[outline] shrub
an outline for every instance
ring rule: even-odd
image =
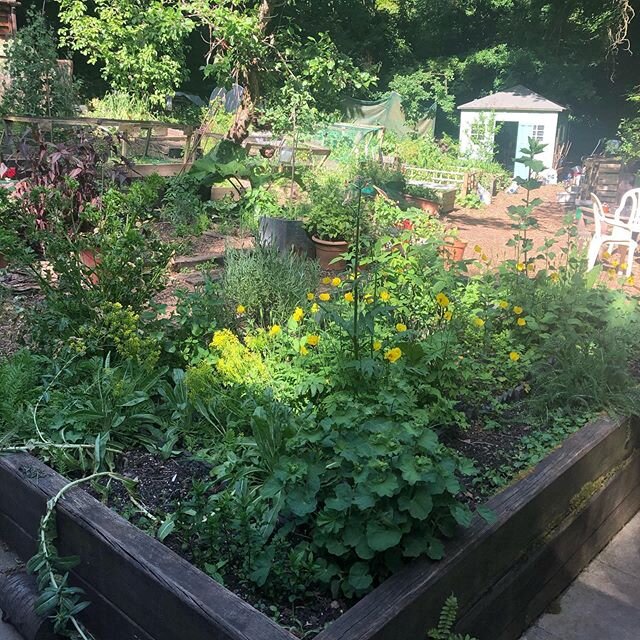
[[[57,58],[57,44],[52,30],[47,24],[43,15],[30,11],[28,24],[20,29],[8,44],[5,74],[12,79],[4,88],[0,106],[0,111],[4,114],[13,114],[44,117],[68,116],[73,114],[76,94],[72,79],[66,70],[59,65]]]
[[[355,210],[351,203],[347,201],[348,182],[337,172],[323,172],[316,175],[309,189],[309,198],[311,203],[306,218],[306,227],[311,234],[323,240],[353,241],[355,234]]]
[[[222,282],[223,295],[231,308],[235,309],[237,305],[243,305],[246,318],[261,326],[284,322],[299,303],[305,300],[307,292],[314,290],[319,280],[319,268],[316,262],[294,254],[283,254],[272,248],[259,247],[252,251],[228,249],[225,255],[225,269]]]

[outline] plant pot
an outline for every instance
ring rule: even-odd
[[[283,253],[293,252],[299,255],[304,255],[314,259],[316,254],[315,245],[308,237],[301,221],[264,216],[259,218],[258,239],[260,246],[274,247]]]
[[[416,208],[418,208],[429,215],[438,217],[440,211],[440,207],[439,203],[423,198],[406,194],[405,193],[404,198],[406,203]]]
[[[79,257],[82,264],[92,270],[92,272],[89,277],[91,283],[95,285],[99,282],[99,278],[95,271],[96,266],[101,263],[100,253],[100,249],[84,249],[79,252]]]
[[[446,241],[446,244],[442,248],[443,254],[448,261],[457,262],[464,260],[464,255],[468,242],[456,239],[451,239]]]
[[[312,235],[312,240],[315,246],[316,256],[322,269],[328,271],[344,271],[346,268],[346,260],[339,260],[333,263],[331,262],[349,249],[349,243],[345,241],[329,241],[320,239]]]

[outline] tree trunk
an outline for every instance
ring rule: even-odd
[[[254,123],[256,106],[260,96],[260,79],[257,70],[259,61],[255,60],[247,65],[248,69],[244,78],[244,89],[240,105],[236,113],[234,120],[225,137],[239,145],[248,137],[250,125]],[[262,0],[258,12],[258,25],[260,37],[264,39],[268,37],[268,31],[273,15],[273,0]]]

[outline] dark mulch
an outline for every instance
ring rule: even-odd
[[[33,292],[26,294],[14,294],[3,287],[0,280],[0,359],[8,357],[26,345],[29,338],[26,316],[29,310],[35,306],[41,299],[41,295]]]

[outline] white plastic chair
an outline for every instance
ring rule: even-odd
[[[618,219],[630,225],[636,234],[640,229],[640,188],[635,188],[629,190],[623,194],[620,204],[614,213],[614,219]]]
[[[616,211],[613,217],[606,217],[601,201],[595,194],[591,194],[594,216],[595,230],[588,249],[588,265],[587,270],[593,269],[603,244],[608,244],[608,249],[610,253],[615,246],[628,246],[627,268],[626,275],[628,278],[632,273],[634,254],[638,244],[632,234],[640,232],[640,227],[636,219],[640,216],[638,209],[632,210],[628,221],[624,222],[619,219],[620,214],[624,209],[629,191],[623,198],[621,205]]]

